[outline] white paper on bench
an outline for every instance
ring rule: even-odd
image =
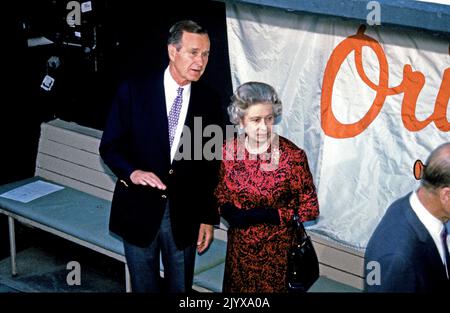
[[[27,203],[31,201],[49,194],[55,192],[64,188],[64,187],[50,183],[38,180],[34,182],[21,186],[6,192],[0,195],[2,197],[24,203]]]

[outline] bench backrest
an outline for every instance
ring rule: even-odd
[[[41,124],[41,131],[36,162],[35,175],[73,188],[110,201],[112,200],[114,186],[117,178],[103,162],[99,154],[99,147],[102,131],[58,119]],[[216,230],[216,238],[226,241],[226,231],[227,227],[222,220],[219,226]]]
[[[72,122],[68,122],[58,119],[49,122],[41,124],[41,131],[36,162],[35,175],[73,188],[107,200],[111,200],[114,188],[116,177],[102,161],[98,150],[102,132],[98,130],[82,126]]]

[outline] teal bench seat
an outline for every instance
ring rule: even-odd
[[[100,135],[97,131],[74,124],[58,120],[41,125],[41,136],[38,151],[36,176],[0,186],[0,194],[39,180],[64,187],[64,188],[26,203],[6,198],[0,196],[0,213],[8,215],[12,274],[17,275],[14,221],[18,221],[51,233],[116,259],[125,263],[126,283],[126,290],[131,291],[122,240],[110,233],[108,227],[112,193],[115,178],[112,174],[102,163],[98,154],[98,147]],[[205,253],[196,256],[194,276],[194,289],[201,291],[220,292],[222,288],[223,264],[225,260],[226,242],[216,238]],[[161,270],[163,275],[163,267],[161,262]]]
[[[64,188],[27,203],[21,202],[0,197],[0,212],[19,220],[30,221],[33,226],[46,230],[50,228],[52,233],[58,234],[63,233],[65,238],[72,241],[112,257],[125,263],[123,243],[121,239],[108,232],[108,225],[110,206],[110,202],[69,187]],[[220,292],[223,273],[223,265],[225,260],[226,242],[219,240],[214,240],[211,246],[205,253],[196,256],[194,279],[195,286],[198,290]],[[38,180],[48,181],[39,177],[31,178],[0,186],[0,194]],[[161,261],[161,270],[163,266]]]

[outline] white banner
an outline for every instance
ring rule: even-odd
[[[366,29],[356,22],[330,17],[287,12],[279,9],[243,4],[232,5],[227,2],[227,27],[233,88],[247,81],[261,81],[271,84],[278,91],[283,102],[283,118],[277,132],[291,140],[306,151],[318,192],[321,213],[318,222],[309,229],[350,246],[364,249],[375,227],[391,202],[417,188],[418,182],[413,178],[412,167],[416,158],[425,161],[431,150],[443,142],[450,141],[450,110],[448,106],[450,90],[450,60],[448,39],[412,30],[380,26]]]

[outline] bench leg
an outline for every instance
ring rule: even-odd
[[[126,292],[128,293],[132,292],[131,287],[131,282],[129,270],[126,262],[125,265],[125,272],[126,288]]]
[[[11,266],[11,272],[12,276],[16,276],[17,275],[16,264],[16,253],[15,234],[15,228],[14,221],[13,217],[9,216],[8,216],[9,236],[10,246]]]

